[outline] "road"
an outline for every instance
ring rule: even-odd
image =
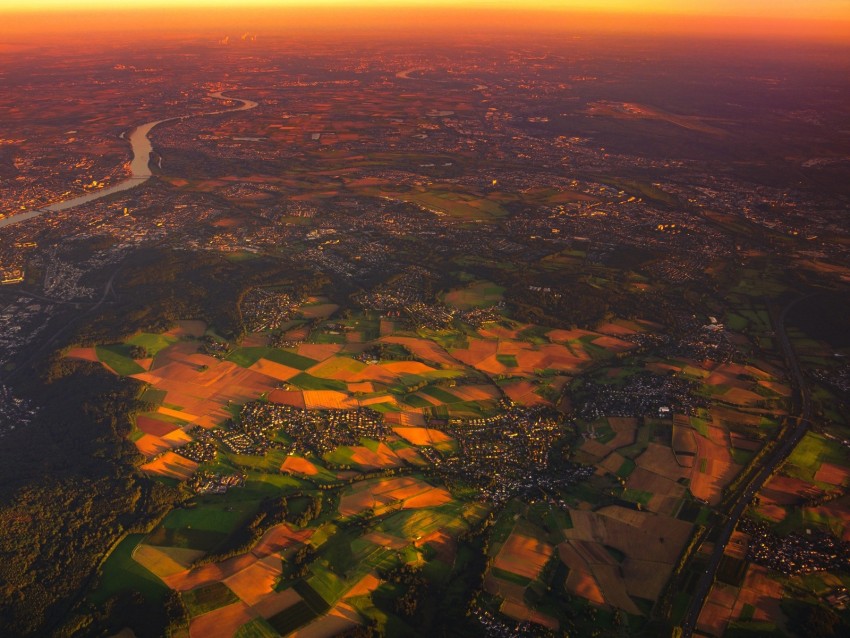
[[[727,545],[741,517],[755,495],[780,464],[784,461],[804,435],[810,425],[811,411],[811,397],[805,383],[799,363],[785,329],[785,322],[790,309],[813,295],[796,299],[788,304],[774,320],[776,336],[781,344],[794,390],[793,411],[798,414],[798,418],[789,417],[787,427],[780,440],[776,441],[774,448],[763,461],[763,465],[753,477],[741,486],[732,506],[724,519],[706,570],[701,576],[692,595],[688,609],[682,622],[682,638],[688,638],[693,635],[700,614],[715,579],[716,573]],[[795,420],[797,425],[790,425]]]
[[[17,366],[4,377],[0,377],[0,382],[8,382],[22,372],[30,369],[34,361],[63,334],[82,319],[98,310],[105,302],[110,295],[115,296],[115,292],[113,288],[113,284],[123,265],[123,261],[115,269],[106,283],[100,299],[84,312],[72,318],[65,323],[48,338],[41,343],[32,353],[28,360]]]

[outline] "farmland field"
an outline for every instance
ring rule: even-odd
[[[120,591],[137,591],[148,599],[157,600],[162,600],[168,591],[167,587],[152,573],[138,563],[132,558],[133,552],[144,536],[140,534],[132,534],[123,539],[112,552],[102,567],[103,574],[96,588],[91,594],[91,599],[97,603],[101,603]]]
[[[229,347],[223,359],[204,354],[194,336],[138,334],[135,343],[158,351],[147,372],[127,357],[130,342],[95,351],[108,368],[146,383],[144,394],[158,407],[135,418],[134,444],[148,458],[140,469],[155,480],[171,481],[182,489],[230,477],[237,486],[191,496],[183,506],[174,508],[143,540],[131,569],[148,589],[154,584],[179,591],[191,619],[190,636],[218,630],[243,635],[319,635],[374,618],[382,626],[401,626],[391,607],[404,590],[385,583],[377,576],[407,566],[442,587],[468,552],[463,537],[493,513],[493,530],[487,532],[490,565],[480,567],[486,603],[505,617],[553,629],[567,620],[552,594],[560,587],[574,595],[576,604],[623,611],[639,623],[660,596],[694,524],[705,522],[709,509],[688,510],[694,498],[715,502],[740,468],[728,442],[753,440],[764,419],[744,411],[744,394],[774,378],[759,369],[685,361],[647,364],[645,369],[692,380],[723,405],[674,416],[673,423],[656,418],[606,415],[578,422],[583,439],[566,444],[570,461],[588,465],[594,476],[562,490],[563,508],[541,503],[528,507],[515,497],[499,505],[479,501],[481,488],[446,478],[432,466],[470,452],[464,428],[473,424],[498,437],[502,427],[485,425],[509,410],[530,410],[537,420],[556,413],[574,378],[584,370],[629,355],[635,344],[622,340],[647,329],[643,325],[611,323],[594,330],[549,328],[506,320],[459,329],[403,331],[400,322],[380,322],[357,315],[344,318],[345,339],[327,339],[327,333],[302,331],[305,340],[282,349],[269,346],[269,334],[251,334]],[[382,422],[385,429],[358,436],[321,454],[289,448],[303,434],[300,426],[270,433],[271,447],[255,451],[234,447],[226,435],[241,419],[241,406],[254,399],[258,404],[331,415],[369,407],[363,414]],[[474,279],[445,293],[446,304],[474,311],[500,301],[506,289]],[[821,482],[844,483],[845,477],[828,445],[815,441],[797,451],[799,463],[814,467]],[[643,368],[616,364],[599,375],[613,388],[625,387]],[[319,323],[334,304],[317,302],[304,308]],[[805,514],[837,529],[837,518],[824,510]],[[204,462],[191,460],[193,446],[207,450]],[[379,343],[378,356],[359,356]],[[490,476],[501,459],[484,464]]]

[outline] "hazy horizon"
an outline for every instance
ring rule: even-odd
[[[365,2],[347,3],[323,2],[308,6],[301,3],[272,3],[255,0],[245,7],[211,0],[166,5],[158,1],[123,3],[119,9],[100,0],[66,3],[44,0],[34,3],[0,2],[0,34],[10,42],[25,38],[107,33],[113,34],[146,32],[166,36],[189,33],[223,33],[244,30],[270,35],[302,31],[382,31],[403,36],[413,33],[448,34],[464,33],[517,32],[641,34],[646,36],[673,35],[750,40],[814,41],[828,43],[850,43],[850,10],[841,3],[823,1],[801,5],[780,0],[773,3],[751,2],[737,8],[726,0],[709,4],[656,2],[648,4],[619,0],[598,3],[568,2],[559,7],[545,0],[521,10],[502,2],[466,2],[461,6],[443,3],[428,7],[418,2]]]

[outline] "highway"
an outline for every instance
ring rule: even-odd
[[[8,382],[13,378],[23,372],[31,370],[32,365],[38,357],[44,353],[57,339],[75,325],[82,319],[98,310],[106,301],[109,296],[116,296],[113,286],[113,284],[123,265],[123,261],[115,269],[106,283],[102,295],[99,300],[82,313],[74,317],[70,318],[55,332],[47,339],[42,342],[25,362],[15,367],[12,371],[8,372],[4,378],[0,371],[0,382]]]
[[[808,295],[797,299],[788,304],[779,315],[772,313],[776,336],[781,345],[794,391],[792,402],[792,410],[798,417],[789,416],[784,429],[756,474],[742,484],[733,500],[733,504],[724,519],[706,570],[701,576],[692,595],[688,609],[682,622],[682,638],[688,638],[693,635],[700,614],[710,591],[726,547],[741,517],[755,495],[777,468],[788,456],[803,437],[810,424],[811,412],[811,399],[797,358],[785,329],[785,321],[790,310],[804,300],[808,299],[813,295]]]

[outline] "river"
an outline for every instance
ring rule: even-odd
[[[131,176],[115,185],[83,195],[53,203],[47,206],[0,219],[0,228],[31,219],[47,212],[57,212],[67,210],[119,192],[133,188],[147,181],[151,177],[150,162],[153,150],[149,135],[154,128],[162,123],[199,117],[229,113],[253,109],[259,104],[250,100],[228,97],[220,91],[209,94],[211,98],[240,102],[241,106],[231,109],[224,109],[202,113],[173,117],[149,122],[136,127],[129,136],[133,156],[130,164]]]

